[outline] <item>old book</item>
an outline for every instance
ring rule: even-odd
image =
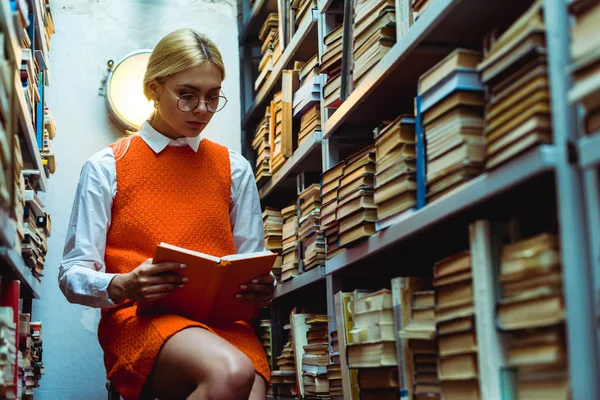
[[[269,274],[278,255],[270,251],[229,255],[222,257],[217,257],[164,243],[160,243],[156,248],[152,263],[176,262],[188,265],[177,273],[190,279],[183,288],[176,289],[168,296],[162,299],[150,302],[139,302],[137,309],[137,313],[168,313],[177,314],[199,322],[222,323],[251,319],[257,311],[254,305],[242,302],[235,297],[240,291],[240,285],[247,283],[260,276]]]

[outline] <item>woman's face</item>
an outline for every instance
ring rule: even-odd
[[[169,77],[162,82],[153,82],[150,87],[155,93],[158,100],[158,108],[153,123],[153,127],[166,136],[174,139],[180,137],[196,137],[202,132],[214,114],[207,109],[214,103],[214,98],[220,95],[221,83],[221,70],[210,62],[199,66],[192,67]],[[200,100],[194,108],[190,107],[196,102],[194,96]],[[210,106],[207,102],[211,102]]]

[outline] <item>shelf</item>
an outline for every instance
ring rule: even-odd
[[[400,40],[396,43],[325,123],[323,135],[324,139],[343,136],[350,125],[365,126],[364,135],[372,135],[372,129],[384,120],[393,120],[402,110],[411,112],[414,108],[414,98],[417,93],[418,78],[457,47],[480,49],[483,37],[492,29],[511,22],[525,11],[531,2],[526,0],[508,8],[503,0],[488,0],[483,8],[479,0],[431,0],[432,4],[428,8]]]
[[[548,144],[532,150],[502,167],[481,175],[466,183],[459,189],[425,206],[397,224],[393,225],[340,254],[326,261],[326,274],[332,274],[356,263],[367,260],[376,254],[398,244],[419,232],[434,226],[442,221],[465,212],[470,208],[494,197],[517,185],[554,168],[555,162],[555,148]]]
[[[283,283],[277,284],[275,291],[274,297],[275,299],[280,297],[291,293],[299,289],[318,281],[324,280],[324,267],[316,267],[295,277],[289,281]]]
[[[4,260],[17,279],[21,281],[21,297],[31,297],[39,299],[40,283],[33,275],[30,269],[25,264],[21,255],[13,248],[0,247],[0,259]]]
[[[240,44],[245,43],[248,37],[257,37],[269,13],[277,13],[278,11],[277,0],[255,0],[255,4],[250,10],[250,14],[247,20],[245,21],[238,38]]]
[[[579,141],[579,161],[581,168],[587,168],[598,167],[600,164],[600,132],[593,133],[594,134],[580,138]]]
[[[47,178],[45,170],[43,166],[34,128],[32,122],[32,117],[29,111],[25,98],[21,82],[17,80],[16,83],[16,91],[19,104],[18,116],[19,114],[19,121],[23,130],[26,143],[33,162],[33,168],[40,171],[40,188],[42,191],[46,191],[48,178]]]
[[[283,188],[283,182],[291,175],[304,171],[321,171],[321,131],[316,131],[300,145],[289,159],[287,159],[280,169],[273,174],[270,180],[265,183],[259,190],[260,199],[264,200],[278,190]],[[296,188],[296,182],[294,179],[292,187]]]
[[[271,72],[268,78],[256,96],[252,104],[242,120],[242,126],[248,128],[251,122],[255,124],[264,116],[265,107],[272,98],[275,92],[281,89],[276,87],[281,80],[282,70],[287,69],[293,66],[294,61],[307,61],[318,52],[317,45],[317,21],[313,19],[302,25],[294,35],[291,41],[286,47],[283,53]]]
[[[16,235],[16,229],[15,222],[10,218],[9,211],[7,209],[0,207],[0,245],[4,245],[8,247],[13,247]]]

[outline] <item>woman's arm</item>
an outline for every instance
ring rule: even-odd
[[[60,264],[58,280],[60,288],[69,302],[76,303],[92,307],[105,308],[115,307],[115,303],[109,298],[107,289],[115,274],[109,274],[101,271],[105,268],[104,261],[104,255],[106,243],[106,237],[111,221],[111,208],[113,199],[116,192],[116,171],[114,157],[111,149],[107,148],[93,155],[83,166],[76,192],[64,246],[63,259]]]

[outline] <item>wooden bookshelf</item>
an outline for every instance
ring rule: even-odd
[[[495,296],[500,241],[496,223],[510,225],[510,235],[519,237],[518,227],[511,225],[521,218],[551,225],[560,241],[560,261],[564,286],[568,355],[570,385],[573,397],[596,398],[600,393],[595,376],[600,364],[597,317],[600,313],[600,227],[600,134],[584,136],[574,106],[567,101],[571,82],[565,75],[570,62],[568,0],[542,0],[544,25],[545,57],[549,86],[552,129],[546,144],[530,148],[504,163],[475,176],[441,197],[394,218],[390,226],[356,242],[325,262],[324,272],[308,272],[278,286],[272,308],[273,329],[282,327],[291,307],[303,308],[309,301],[301,290],[324,280],[330,332],[337,330],[334,295],[342,291],[351,292],[356,289],[373,290],[389,286],[390,278],[429,275],[433,259],[453,247],[468,248],[472,255],[474,304],[479,362],[479,399],[510,397],[510,390],[501,386],[507,355],[502,331],[496,325],[498,300]],[[477,0],[430,0],[427,8],[362,80],[337,109],[322,109],[322,140],[320,144],[323,172],[352,154],[342,147],[355,142],[373,141],[373,129],[403,113],[414,114],[419,78],[458,47],[482,51],[485,38],[494,31],[501,36],[534,2],[489,0],[483,8]],[[260,191],[263,206],[273,206],[284,189],[289,191],[292,177],[303,172],[303,162],[296,158],[316,151],[312,142],[309,149],[299,149]],[[251,132],[280,80],[284,65],[277,65],[242,121],[242,130]],[[340,22],[341,10],[331,10],[333,0],[318,0],[318,42],[311,45],[323,52],[322,40]],[[352,46],[344,45],[343,60],[352,60]],[[353,24],[350,15],[343,14],[344,24]],[[294,59],[286,50],[284,64]],[[353,31],[349,26],[342,30],[346,36]],[[351,75],[345,79],[352,86]],[[397,0],[396,7],[406,3]],[[399,369],[405,361],[398,360]]]

